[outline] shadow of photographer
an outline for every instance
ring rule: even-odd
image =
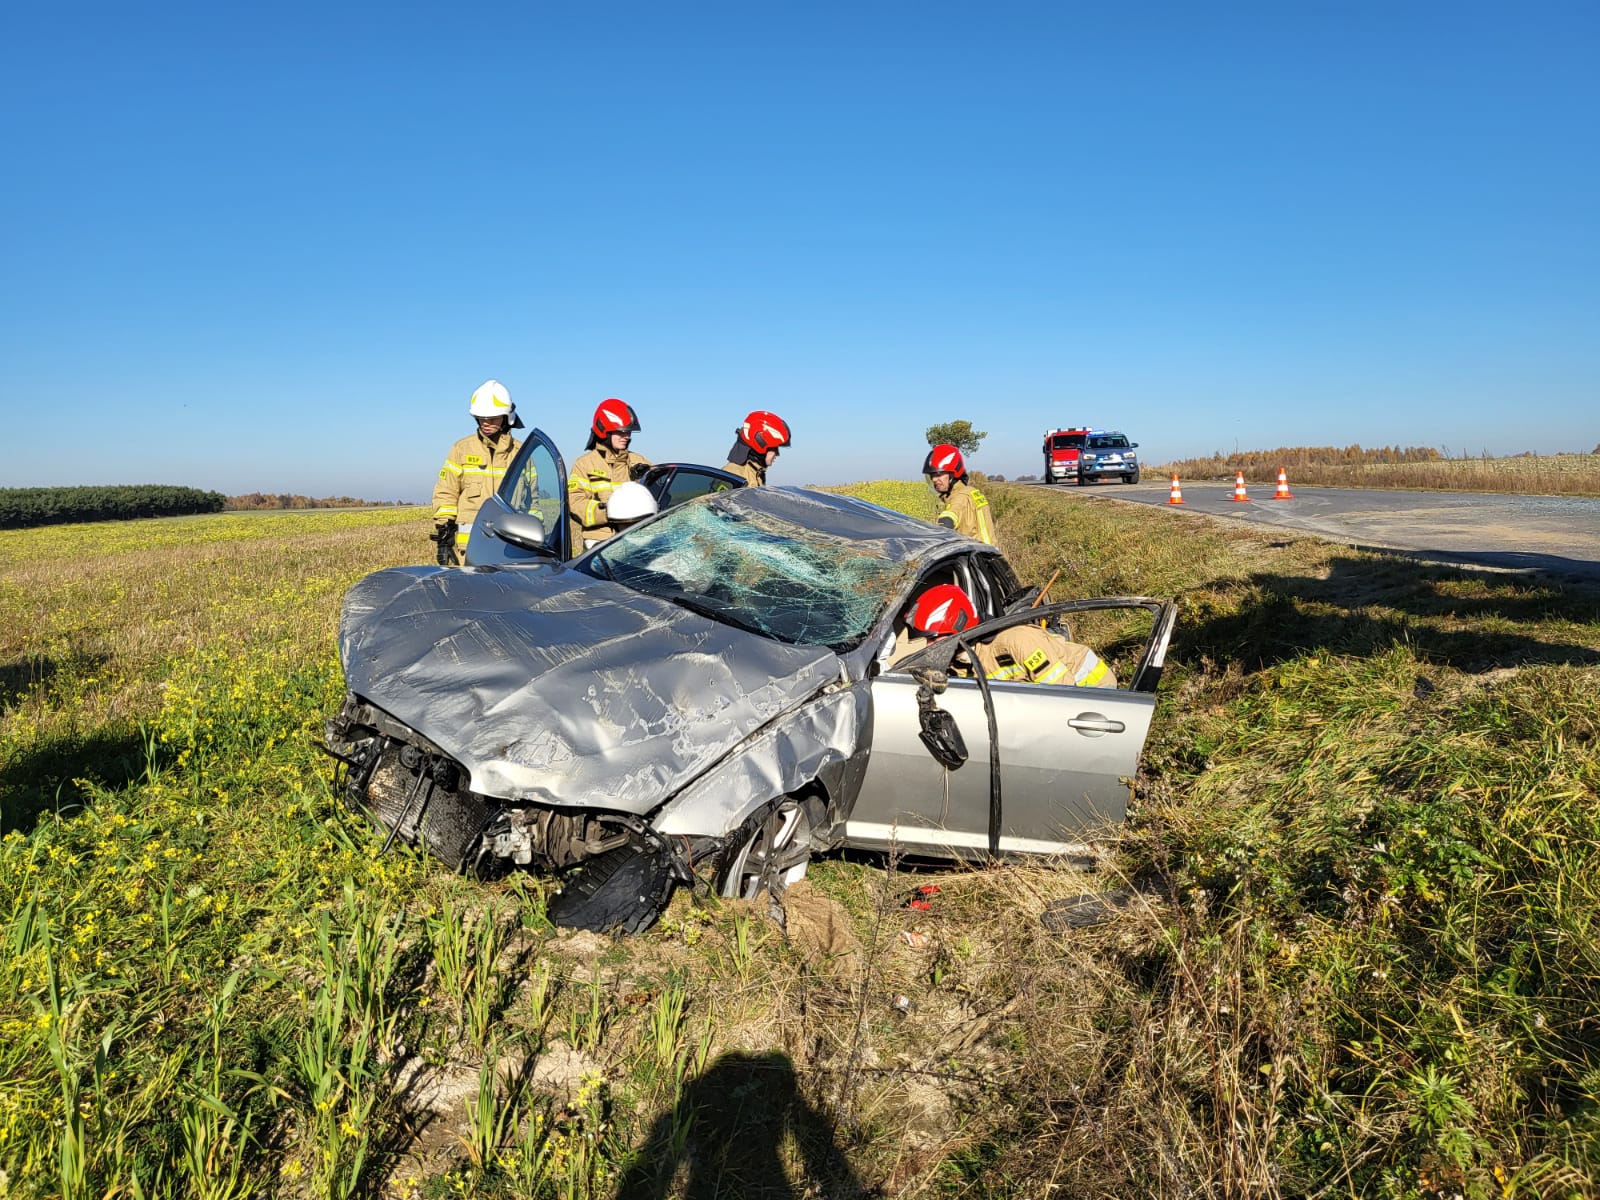
[[[838,1146],[833,1122],[803,1096],[790,1059],[778,1052],[760,1054],[726,1053],[703,1074],[684,1085],[677,1105],[658,1117],[622,1179],[614,1200],[664,1200],[669,1194],[691,1200],[796,1200],[806,1194],[846,1200],[863,1194],[862,1186]],[[800,1184],[791,1183],[789,1163],[803,1172]]]

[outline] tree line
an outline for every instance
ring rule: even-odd
[[[172,485],[101,485],[95,486],[0,488],[0,528],[26,528],[53,524],[185,515],[220,512],[228,500],[222,493]]]
[[[253,492],[246,494],[227,497],[226,508],[230,510],[252,511],[257,510],[346,508],[400,505],[401,501],[374,501],[346,496],[315,498],[298,494]]]

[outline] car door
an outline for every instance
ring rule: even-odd
[[[1082,852],[1087,842],[1112,830],[1126,815],[1128,780],[1136,773],[1156,702],[1155,694],[1176,614],[1173,603],[1138,596],[1068,602],[996,617],[956,637],[942,639],[871,681],[872,737],[865,777],[844,829],[847,843],[943,857]],[[953,677],[946,668],[961,642],[976,644],[1011,626],[1037,621],[1066,622],[1076,615],[1121,609],[1148,612],[1150,629],[1133,675],[1115,690]],[[953,717],[969,753],[964,765],[947,770],[922,742],[917,679],[910,673],[921,665],[946,683],[934,702]],[[997,740],[990,739],[990,707]]]
[[[676,463],[669,463],[651,467],[639,481],[653,493],[662,511],[700,496],[745,486],[742,478],[729,472],[711,467]]]
[[[531,430],[495,495],[486,500],[475,519],[465,554],[467,564],[474,566],[569,558],[570,554],[567,514],[567,471],[554,444],[540,429]]]

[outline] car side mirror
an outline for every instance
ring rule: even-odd
[[[485,532],[523,549],[548,553],[553,551],[546,545],[546,531],[543,521],[538,515],[530,513],[505,512],[488,518]],[[484,516],[480,514],[479,520],[483,522]]]
[[[912,672],[918,682],[917,701],[919,710],[920,738],[936,760],[947,769],[956,770],[967,761],[969,754],[962,735],[952,715],[938,707],[935,701],[935,693],[943,690],[946,680],[942,673],[926,668]]]

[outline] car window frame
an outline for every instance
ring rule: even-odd
[[[1008,628],[1089,611],[1141,608],[1153,613],[1152,628],[1144,651],[1124,691],[1154,693],[1158,687],[1177,614],[1176,602],[1152,597],[1120,596],[1067,601],[1004,614],[962,631],[960,635],[940,638],[890,668],[885,668],[882,674],[906,674],[918,669],[932,669],[950,675],[951,661],[964,645],[982,643]]]

